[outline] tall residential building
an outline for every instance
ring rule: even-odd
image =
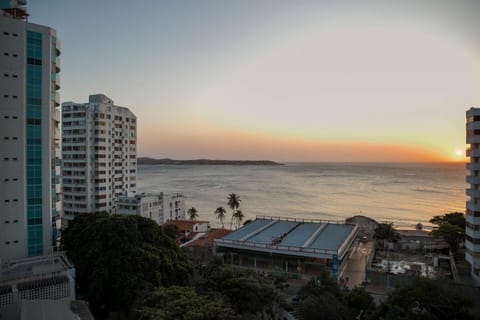
[[[467,156],[471,159],[467,165],[468,174],[466,180],[470,185],[466,192],[467,196],[466,209],[466,228],[465,251],[465,258],[471,265],[471,274],[477,285],[480,285],[480,108],[472,108],[466,112],[467,119],[466,130],[466,142],[471,146],[467,150]]]
[[[52,251],[52,244],[56,237],[56,227],[61,209],[59,176],[59,113],[56,109],[59,105],[59,66],[60,44],[55,31],[48,27],[27,22],[26,0],[0,0],[0,154],[0,259],[5,261],[18,258],[48,254]]]
[[[111,99],[102,94],[90,95],[88,103],[82,103],[66,102],[62,104],[62,126],[63,134],[62,141],[63,154],[62,164],[64,217],[71,220],[78,213],[89,213],[99,211],[114,212],[117,197],[125,195],[133,195],[136,191],[136,116],[127,108],[115,105]]]

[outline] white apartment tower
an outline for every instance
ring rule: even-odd
[[[62,163],[64,214],[65,219],[72,219],[76,213],[90,213],[98,211],[115,212],[115,203],[118,196],[133,195],[136,191],[136,173],[137,169],[136,156],[136,116],[127,108],[115,105],[111,99],[102,94],[90,95],[88,103],[82,103],[66,102],[62,104],[62,128],[63,132],[62,143],[63,156]]]
[[[60,114],[57,109],[59,105],[59,66],[60,44],[55,30],[45,26],[29,23],[24,0],[0,0],[0,166],[0,260],[7,261],[12,259],[49,254],[52,250],[52,245],[56,238],[56,232],[61,211],[59,175],[60,134],[58,126]]]
[[[465,258],[471,265],[471,275],[477,285],[480,285],[480,108],[472,108],[465,113],[467,118],[466,131],[466,141],[470,146],[467,150],[467,156],[471,159],[467,165],[468,174],[465,181],[471,185],[466,191],[467,196],[466,209],[466,228],[465,251]]]

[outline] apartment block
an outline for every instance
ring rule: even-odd
[[[115,214],[124,214],[139,215],[146,218],[152,219],[160,225],[164,224],[169,220],[184,220],[186,213],[185,197],[179,194],[170,195],[162,193],[158,195],[142,193],[131,197],[125,196],[117,198]]]
[[[62,104],[62,157],[63,196],[64,204],[64,218],[73,219],[76,213],[89,213],[99,211],[114,213],[116,199],[121,196],[130,196],[136,193],[137,161],[136,163],[137,145],[136,132],[137,128],[136,117],[128,108],[115,105],[111,99],[102,94],[89,95],[89,102],[85,103],[66,102]]]
[[[29,23],[27,19],[26,1],[16,0],[0,0],[0,7],[0,158],[0,260],[5,261],[30,256],[38,256],[51,253],[53,244],[57,237],[57,229],[61,212],[60,161],[59,105],[60,73],[60,43],[55,30],[50,27]]]
[[[480,285],[480,108],[470,108],[466,114],[467,119],[466,128],[466,143],[470,146],[467,150],[467,155],[470,160],[467,164],[467,172],[466,181],[469,185],[466,191],[467,198],[466,207],[466,225],[465,248],[465,259],[471,264],[471,275],[477,285]]]

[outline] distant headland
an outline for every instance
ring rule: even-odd
[[[250,165],[273,166],[278,166],[283,164],[268,160],[216,160],[206,159],[184,160],[177,160],[166,158],[162,159],[158,159],[146,157],[139,157],[136,162],[140,165],[232,165],[241,166]]]

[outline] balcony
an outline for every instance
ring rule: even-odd
[[[466,189],[466,194],[471,197],[474,197],[479,198],[480,196],[480,190],[468,189]]]
[[[480,135],[472,135],[468,136],[468,134],[466,138],[466,143],[469,144],[476,143],[480,143]]]
[[[467,163],[466,165],[466,169],[469,170],[480,170],[480,163]]]
[[[57,38],[55,39],[56,43],[55,41],[56,46],[55,47],[56,51],[56,55],[58,58],[61,54],[61,49],[60,51],[61,45],[61,41]]]
[[[473,176],[469,175],[471,176],[466,176],[466,182],[472,184],[480,184],[480,176]]]
[[[58,58],[55,63],[55,71],[56,73],[60,73],[61,69],[60,66],[60,62]]]
[[[59,90],[60,88],[60,76],[58,75],[56,75],[55,84],[55,90]]]

